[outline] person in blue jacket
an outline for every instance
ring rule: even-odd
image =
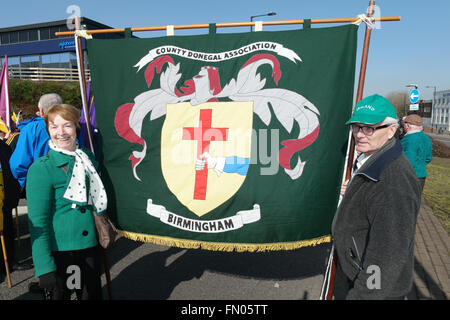
[[[37,159],[48,153],[49,149],[48,142],[50,139],[45,126],[44,117],[45,113],[51,106],[62,103],[61,97],[55,93],[41,95],[38,105],[40,116],[28,120],[23,122],[19,123],[20,132],[16,147],[10,159],[10,166],[12,174],[18,181],[21,187],[25,187],[27,173],[31,164]]]
[[[428,175],[426,169],[426,165],[432,161],[432,144],[431,139],[423,132],[422,119],[418,114],[411,114],[403,118],[404,128],[406,133],[401,141],[403,149],[403,152],[411,163],[418,178],[421,184],[422,191],[423,191],[425,180]]]

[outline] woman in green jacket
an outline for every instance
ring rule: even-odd
[[[44,118],[47,130],[51,139],[49,142],[50,150],[48,154],[36,160],[30,168],[27,177],[27,199],[33,261],[35,266],[35,275],[39,280],[40,286],[50,293],[53,299],[70,299],[70,290],[75,289],[78,299],[102,299],[100,250],[97,241],[95,224],[91,211],[92,209],[98,216],[105,212],[107,204],[106,192],[94,165],[96,164],[93,154],[88,150],[79,146],[76,141],[77,133],[80,128],[78,110],[72,106],[63,104],[50,107]]]

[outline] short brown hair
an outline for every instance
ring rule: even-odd
[[[46,126],[48,132],[49,122],[49,121],[53,121],[54,118],[58,115],[59,115],[64,119],[68,121],[70,121],[74,123],[77,129],[80,129],[80,114],[78,110],[78,109],[71,105],[67,104],[59,104],[53,106],[49,108],[45,114],[44,119]]]

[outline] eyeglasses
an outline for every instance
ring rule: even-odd
[[[363,134],[367,136],[372,136],[375,131],[377,130],[391,126],[391,124],[388,124],[376,127],[366,126],[361,126],[352,124],[351,127],[353,133],[356,134],[361,130],[362,130]]]

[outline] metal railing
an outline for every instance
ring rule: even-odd
[[[9,77],[11,78],[24,79],[36,81],[49,81],[66,82],[70,82],[79,81],[78,71],[77,68],[51,68],[29,67],[26,68],[22,67],[9,67]],[[87,78],[90,78],[90,70],[86,68],[85,72]]]

